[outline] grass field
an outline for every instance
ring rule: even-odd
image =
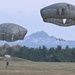
[[[6,69],[5,65],[5,61],[0,61],[0,75],[75,75],[75,63],[65,62],[67,63],[63,62],[59,62],[61,63],[57,62],[58,63],[53,62],[38,62],[24,61],[10,61],[10,64]]]

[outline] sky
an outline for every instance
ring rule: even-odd
[[[55,25],[55,24],[43,22],[42,18],[40,14],[40,9],[41,9],[49,5],[56,3],[64,2],[69,3],[75,5],[75,1],[73,0],[62,0],[64,1],[60,0],[0,0],[0,24],[3,23],[14,23],[19,25],[27,29],[28,31],[27,35],[25,36],[28,36],[33,33],[40,31],[44,31],[45,32],[50,36],[54,36],[58,38],[63,38],[65,40],[75,40],[75,26],[63,27]]]

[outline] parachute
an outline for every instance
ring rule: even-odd
[[[4,55],[5,61],[9,61],[11,57],[9,54],[5,54],[7,55]]]
[[[67,3],[55,3],[57,4],[53,4],[45,7],[40,10],[40,12],[44,22],[52,23],[57,25],[60,26],[66,26],[64,27],[75,25],[75,6]]]
[[[19,25],[11,23],[2,23],[4,24],[0,24],[0,40],[4,40],[8,42],[11,42],[19,40],[23,40],[25,35],[26,35],[27,31],[28,30],[24,28]]]
[[[10,58],[12,56],[8,55],[5,55],[5,58]]]

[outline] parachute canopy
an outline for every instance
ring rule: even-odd
[[[8,55],[5,55],[5,58],[10,58],[12,56]]]
[[[41,9],[40,12],[44,22],[52,23],[60,26],[70,26],[75,25],[75,6],[67,3],[55,3],[57,4],[53,4],[51,5]]]
[[[2,23],[4,24],[0,24],[0,40],[4,40],[8,42],[16,41],[19,40],[23,40],[25,35],[26,35],[27,31],[28,30],[24,28],[19,25],[11,23]]]

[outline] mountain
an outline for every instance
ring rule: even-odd
[[[56,46],[61,45],[63,49],[64,48],[67,46],[69,46],[71,48],[75,47],[75,41],[67,41],[61,38],[57,38],[53,36],[49,36],[46,32],[42,31],[40,31],[35,33],[34,33],[26,37],[25,38],[23,42],[21,42],[21,44],[26,46],[29,47],[34,47],[34,48],[45,45],[47,48],[54,47],[58,47]]]
[[[32,47],[37,48],[37,47],[45,45],[47,48],[54,47],[56,48],[58,45],[61,45],[63,49],[64,48],[67,46],[69,46],[71,48],[75,47],[75,41],[68,41],[70,40],[67,41],[61,38],[57,38],[53,36],[49,36],[46,32],[42,31],[40,31],[35,33],[34,33],[26,37],[25,38],[25,39],[21,41],[11,42],[6,42],[6,43],[10,45],[14,45],[19,44],[20,45],[24,45],[28,47]],[[5,42],[1,42],[1,44],[5,43]]]
[[[24,44],[29,47],[38,47],[44,45],[46,45],[55,40],[56,38],[52,36],[50,36],[46,33],[43,31],[38,32],[34,33],[29,36],[26,37],[24,41]]]

